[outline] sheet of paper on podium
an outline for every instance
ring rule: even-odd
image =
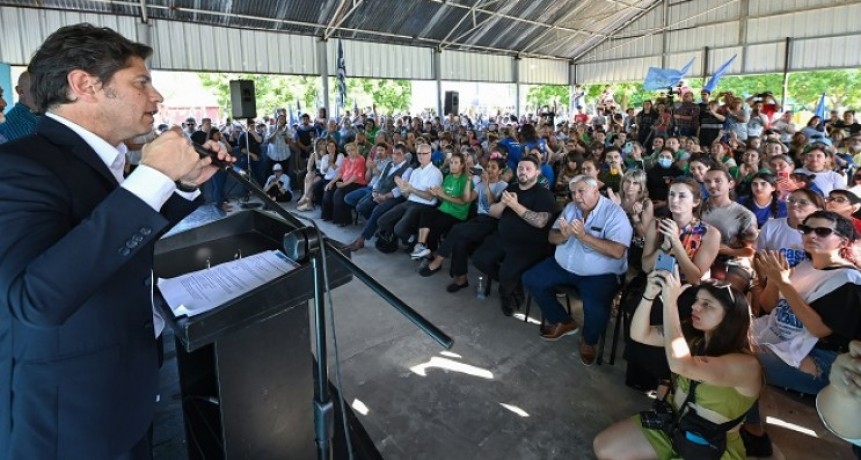
[[[269,282],[299,267],[297,263],[278,250],[271,250],[244,257],[209,268],[167,279],[159,278],[158,286],[165,300],[176,316],[192,316],[206,312]]]

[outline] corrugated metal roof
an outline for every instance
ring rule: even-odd
[[[656,4],[661,0],[541,0],[519,1],[489,0],[178,0],[145,0],[147,17],[152,18],[231,27],[279,31],[321,37],[329,30],[329,35],[403,45],[440,47],[449,49],[571,59],[589,50],[606,36]],[[134,0],[3,0],[0,5],[67,10],[133,16],[142,16],[140,1]],[[335,30],[329,27],[339,23]]]

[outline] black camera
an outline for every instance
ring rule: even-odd
[[[667,433],[671,433],[675,419],[675,414],[671,404],[664,400],[656,400],[651,410],[640,412],[641,423],[644,428],[649,429],[661,430]]]

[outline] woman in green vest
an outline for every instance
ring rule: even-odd
[[[445,176],[441,187],[435,187],[428,190],[442,202],[438,207],[421,210],[417,242],[415,248],[411,255],[412,259],[420,259],[428,256],[436,251],[441,235],[449,230],[453,225],[467,220],[470,204],[473,199],[471,175],[465,170],[465,159],[461,153],[453,153],[449,161],[450,173]]]

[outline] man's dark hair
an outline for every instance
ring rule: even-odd
[[[61,28],[48,37],[34,55],[28,67],[31,77],[32,95],[40,113],[46,112],[49,108],[59,105],[74,102],[69,96],[69,88],[67,78],[69,72],[79,69],[98,77],[103,85],[108,84],[116,72],[128,67],[130,58],[137,57],[145,60],[150,57],[153,51],[149,46],[131,41],[110,28],[100,28],[85,23]]]
[[[528,161],[534,163],[536,168],[540,168],[542,163],[541,162],[541,161],[537,156],[533,155],[525,155],[521,157],[520,162]]]

